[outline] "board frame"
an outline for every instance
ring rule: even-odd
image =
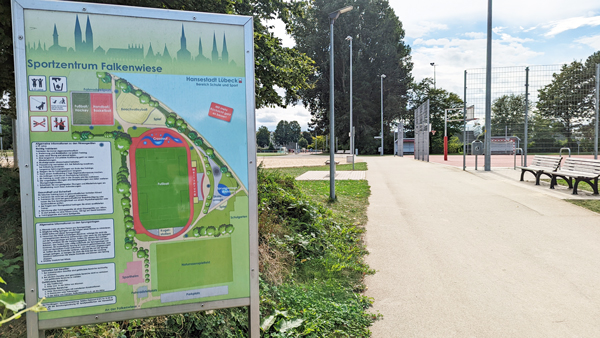
[[[47,320],[40,321],[36,312],[27,312],[27,331],[28,337],[44,336],[44,330],[48,329],[164,315],[227,308],[249,306],[249,337],[259,337],[259,297],[257,179],[255,129],[255,96],[254,63],[253,17],[135,7],[75,2],[20,0],[12,0],[13,41],[15,69],[15,98],[17,110],[17,157],[20,169],[22,227],[25,274],[25,299],[28,307],[37,304],[37,287],[33,201],[31,143],[29,132],[29,119],[27,91],[27,79],[24,11],[32,9],[36,10],[68,12],[80,14],[94,14],[187,22],[198,22],[242,26],[244,31],[246,112],[247,129],[249,212],[249,237],[250,297],[233,299],[157,307]]]

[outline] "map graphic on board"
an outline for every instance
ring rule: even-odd
[[[49,311],[39,314],[41,320],[206,301],[249,297],[249,230],[246,89],[242,27],[237,26],[109,16],[27,10],[25,14],[27,67],[29,82],[29,114],[33,121],[30,132],[32,156],[38,291]],[[212,41],[211,53],[206,56],[202,44]],[[40,128],[40,120],[51,124],[51,128]]]

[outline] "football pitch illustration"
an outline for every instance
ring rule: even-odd
[[[136,162],[137,189],[140,221],[145,229],[150,230],[164,228],[185,227],[190,217],[190,205],[188,167],[188,161],[186,149],[182,147],[170,147],[168,148],[147,148],[137,149],[135,154]]]

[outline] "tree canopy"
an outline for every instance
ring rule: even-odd
[[[303,131],[302,134],[302,138],[303,138],[308,141],[308,145],[311,145],[313,142],[313,138],[310,132],[308,131]]]
[[[562,125],[563,132],[568,141],[568,147],[574,147],[573,132],[584,124],[590,122],[594,115],[595,73],[595,65],[600,63],[600,52],[597,52],[588,57],[585,63],[576,61],[563,65],[560,72],[553,74],[553,79],[551,83],[539,90],[537,109],[538,113],[543,117],[558,122]]]
[[[304,149],[308,147],[308,141],[304,138],[303,137],[298,140],[298,146],[302,149]]]
[[[289,2],[284,0],[209,0],[205,1],[183,0],[90,0],[89,2],[190,11],[245,15],[254,16],[254,31],[256,107],[275,106],[285,107],[289,103],[296,102],[299,98],[300,91],[312,88],[311,84],[307,81],[308,75],[314,72],[313,61],[295,48],[283,47],[280,39],[276,38],[269,30],[274,28],[264,23],[268,20],[280,19],[285,23],[288,31],[292,30],[291,24],[294,17],[304,15],[302,8],[307,4],[302,1]],[[0,64],[3,70],[0,74],[0,90],[9,101],[7,105],[0,105],[0,113],[15,117],[14,94],[14,71],[12,37],[11,8],[11,0],[0,0],[3,4],[0,8]],[[277,92],[277,88],[283,89],[285,93],[282,98]]]
[[[389,132],[391,124],[407,113],[407,91],[412,80],[410,73],[412,69],[412,63],[410,59],[410,48],[404,42],[404,31],[398,18],[386,0],[358,0],[351,2],[355,9],[341,15],[334,23],[335,85],[335,115],[336,135],[339,139],[340,144],[348,144],[350,123],[349,116],[350,87],[349,68],[349,42],[345,38],[350,35],[353,39],[353,124],[356,129],[356,145],[362,153],[376,153],[379,142],[372,137],[380,134],[380,74],[386,74],[383,87],[384,97],[384,129]],[[292,33],[300,52],[304,53],[315,61],[318,70],[311,75],[309,82],[314,83],[314,88],[301,89],[302,101],[312,114],[311,127],[321,135],[329,131],[329,77],[330,63],[329,59],[330,25],[327,14],[347,5],[345,0],[314,0],[311,6],[306,7],[305,15],[294,17],[295,28]],[[386,147],[392,147],[392,141]]]
[[[289,122],[282,119],[277,125],[275,130],[274,135],[275,142],[279,145],[285,145],[291,142],[297,142],[301,136],[301,127],[297,121],[293,121]]]
[[[492,131],[492,136],[501,136],[506,134],[509,136],[516,136],[523,140],[524,134],[525,95],[519,95],[511,94],[501,96],[494,100],[492,104],[492,117],[491,121]]]
[[[270,132],[266,126],[260,126],[256,134],[257,144],[260,147],[266,147],[269,145],[270,141]]]

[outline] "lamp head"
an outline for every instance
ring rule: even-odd
[[[430,63],[431,66],[435,66],[435,63],[433,62]]]
[[[346,6],[346,7],[339,9],[333,12],[329,13],[329,18],[334,21],[340,16],[338,15],[351,11],[353,8],[353,6]]]
[[[347,36],[345,39],[345,40],[350,41],[354,40],[353,39],[351,36]]]
[[[386,76],[387,75],[383,74],[381,76],[382,79],[386,78]]]

